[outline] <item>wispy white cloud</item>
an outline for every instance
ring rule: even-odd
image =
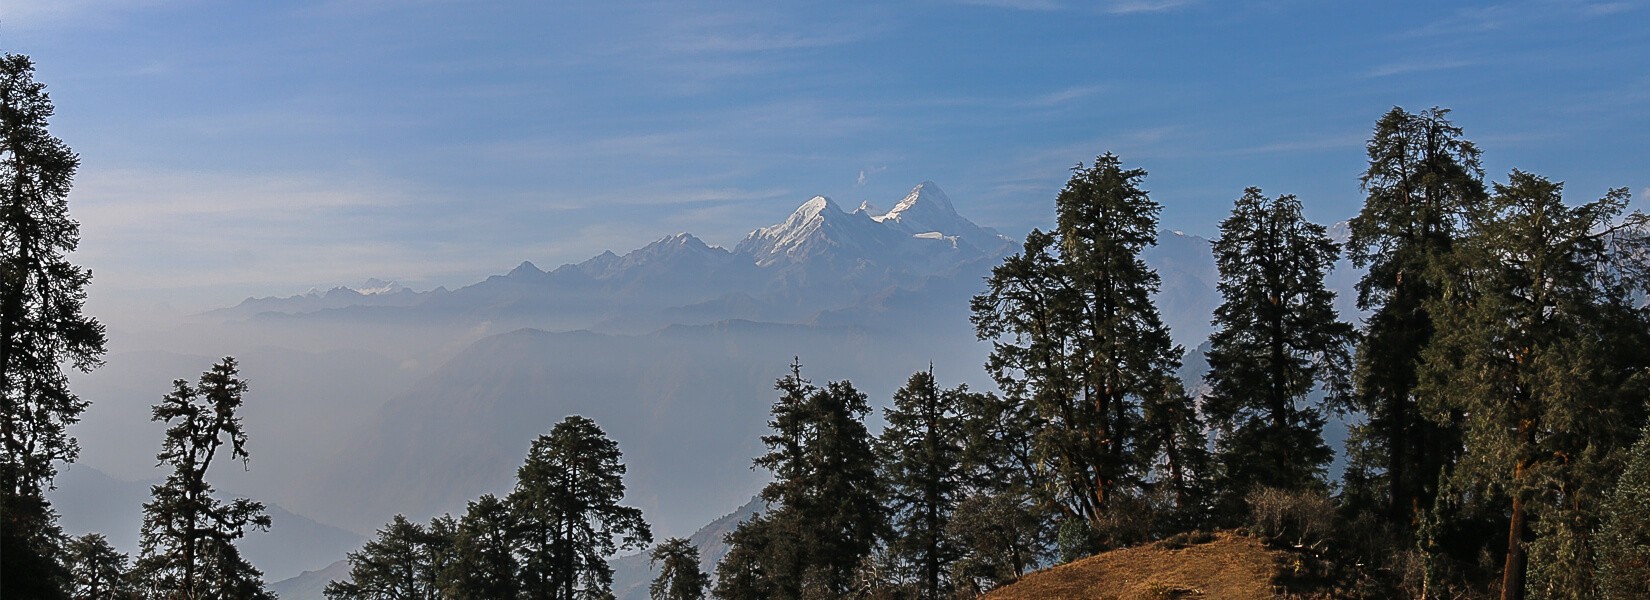
[[[318,281],[352,281],[371,276],[436,273],[474,263],[474,256],[444,255],[433,241],[410,241],[405,233],[425,227],[416,223],[419,200],[391,181],[340,181],[308,176],[135,170],[91,170],[81,176],[72,195],[73,215],[82,225],[82,245],[76,256],[95,271],[98,288],[109,290],[188,288],[203,286],[285,286],[299,291]]]
[[[1073,101],[1089,97],[1104,91],[1107,87],[1098,85],[1087,85],[1067,88],[1029,98],[1022,103],[1026,106],[1044,108],[1063,105]]]
[[[1193,4],[1196,0],[1117,0],[1106,3],[1103,8],[1104,12],[1123,15],[1169,11]]]
[[[1615,2],[1593,3],[1582,3],[1581,13],[1586,16],[1603,16],[1617,14],[1636,10],[1644,7],[1644,3],[1622,2]]]
[[[1056,0],[959,0],[962,4],[1031,11],[1056,11],[1066,7]]]
[[[1520,2],[1457,9],[1403,33],[1400,37],[1424,37],[1447,36],[1492,32],[1520,25],[1539,23],[1550,23],[1557,19],[1587,19],[1637,10],[1650,4],[1642,1],[1621,1],[1597,2],[1586,0],[1527,0]]]
[[[126,169],[90,171],[79,178],[74,194],[77,217],[85,221],[162,233],[155,225],[185,218],[286,219],[308,219],[334,212],[388,207],[397,203],[396,195],[378,183],[370,188],[358,185],[343,186],[313,178],[272,175],[243,176],[219,173],[171,172]]]
[[[1109,14],[1124,15],[1168,11],[1192,4],[1197,0],[1105,0],[1099,4],[1098,11]],[[1047,12],[1076,9],[1091,9],[1094,5],[1085,2],[1073,3],[1066,3],[1055,0],[956,0],[962,4],[993,7],[1025,11]]]
[[[1481,64],[1477,61],[1467,60],[1423,60],[1419,61],[1394,63],[1375,67],[1364,74],[1365,78],[1377,78],[1425,72],[1455,69],[1470,67]]]
[[[791,33],[773,34],[751,33],[734,34],[713,33],[695,36],[685,36],[672,42],[674,49],[690,52],[729,53],[750,53],[797,49],[818,48],[848,44],[862,39],[862,34],[806,35]]]
[[[1426,37],[1478,33],[1500,29],[1517,18],[1518,10],[1505,6],[1489,6],[1459,9],[1450,14],[1442,15],[1404,33],[1402,37]]]
[[[877,174],[885,171],[889,168],[886,166],[873,166],[863,168],[859,170],[856,180],[856,187],[863,187],[866,183],[869,176]]]

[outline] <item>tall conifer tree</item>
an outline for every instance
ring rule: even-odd
[[[65,547],[65,563],[73,578],[70,596],[73,600],[131,600],[137,597],[137,591],[132,584],[128,567],[129,557],[113,548],[102,534],[91,533],[69,540]]]
[[[611,593],[612,571],[605,558],[622,549],[641,549],[652,541],[652,534],[639,509],[619,505],[625,493],[623,478],[626,469],[617,445],[590,418],[570,416],[534,441],[524,465],[518,470],[518,484],[508,499],[520,524],[520,584],[528,599],[569,600]]]
[[[239,379],[236,361],[228,356],[204,373],[195,386],[182,379],[174,381],[174,390],[153,407],[153,420],[169,424],[159,461],[174,468],[165,481],[152,487],[153,499],[144,505],[139,557],[133,573],[151,597],[191,600],[217,598],[262,599],[274,597],[264,588],[262,573],[242,558],[234,543],[250,529],[267,531],[272,524],[262,503],[240,498],[226,505],[215,498],[205,476],[217,457],[246,463],[249,458],[240,414],[247,383]],[[226,449],[228,456],[217,454]]]
[[[1630,274],[1644,273],[1643,252],[1648,218],[1636,213],[1622,220],[1627,202],[1626,190],[1614,190],[1604,199],[1572,208],[1563,203],[1560,184],[1515,170],[1481,209],[1472,213],[1470,234],[1455,251],[1461,276],[1445,282],[1440,299],[1432,304],[1437,336],[1425,353],[1418,392],[1435,420],[1465,414],[1464,454],[1449,477],[1453,497],[1506,498],[1505,512],[1509,517],[1501,590],[1503,600],[1525,597],[1528,573],[1538,573],[1541,597],[1583,597],[1592,594],[1590,536],[1598,522],[1600,505],[1622,456],[1635,437],[1650,389],[1646,312],[1633,306]]]
[[[1369,166],[1361,180],[1368,197],[1360,213],[1349,222],[1351,234],[1347,250],[1355,266],[1368,269],[1358,285],[1358,308],[1370,311],[1356,356],[1354,406],[1368,418],[1354,437],[1372,446],[1352,454],[1381,457],[1381,465],[1356,464],[1349,471],[1349,492],[1383,505],[1388,519],[1407,531],[1431,506],[1440,474],[1460,447],[1455,419],[1446,419],[1444,426],[1423,417],[1415,397],[1416,367],[1435,330],[1429,304],[1438,297],[1444,281],[1450,278],[1447,260],[1461,231],[1464,213],[1483,202],[1485,194],[1477,147],[1462,137],[1462,130],[1447,119],[1448,110],[1433,108],[1414,115],[1396,106],[1379,120],[1367,147]]]
[[[650,585],[649,591],[651,600],[703,600],[711,578],[701,570],[699,552],[686,538],[670,538],[654,548],[650,555],[650,565],[658,570],[658,574]]]
[[[1322,227],[1304,219],[1301,203],[1291,194],[1268,199],[1259,188],[1250,188],[1237,200],[1230,216],[1220,224],[1220,236],[1213,244],[1223,301],[1215,312],[1207,357],[1211,369],[1205,378],[1211,388],[1202,407],[1216,430],[1222,512],[1229,517],[1243,514],[1243,497],[1258,487],[1293,489],[1323,486],[1322,476],[1333,454],[1322,438],[1323,411],[1306,403],[1307,394],[1325,384],[1336,395],[1347,391],[1353,329],[1337,318],[1333,305],[1334,295],[1323,283],[1339,252]]]
[[[1185,439],[1172,433],[1179,423],[1147,421],[1195,416],[1187,396],[1166,391],[1179,364],[1180,349],[1173,344],[1151,298],[1160,279],[1140,258],[1141,250],[1156,243],[1159,207],[1140,186],[1146,172],[1123,167],[1118,157],[1106,153],[1090,167],[1079,165],[1056,200],[1057,226],[1053,232],[1031,231],[1022,251],[994,269],[985,292],[971,301],[977,337],[994,342],[987,368],[1008,397],[1029,407],[1037,469],[1048,474],[1039,496],[1062,512],[1066,520],[1097,530],[1114,497],[1143,491],[1155,460],[1139,451],[1151,440]],[[1185,473],[1184,457],[1171,452],[1161,470]]]
[[[441,577],[443,590],[456,600],[485,600],[493,598],[514,598],[519,592],[518,574],[519,566],[515,556],[515,548],[519,541],[520,524],[507,503],[490,494],[469,503],[465,515],[458,522],[453,543],[453,559],[446,567]]]
[[[847,381],[833,382],[821,389],[801,377],[799,362],[793,362],[790,374],[776,382],[782,397],[774,404],[770,424],[773,433],[762,437],[770,452],[756,459],[755,464],[769,470],[775,478],[760,494],[773,511],[741,525],[727,537],[731,550],[718,569],[717,595],[726,598],[764,597],[781,599],[843,597],[852,591],[856,571],[875,547],[886,526],[872,439],[862,420],[870,410],[865,397]]]
[[[59,535],[43,491],[49,488],[58,462],[72,462],[79,450],[66,428],[76,422],[88,404],[69,390],[65,366],[87,371],[99,364],[105,349],[104,326],[81,312],[91,274],[66,260],[79,242],[78,224],[68,217],[67,198],[79,160],[67,145],[46,130],[54,109],[43,84],[34,81],[34,64],[27,56],[7,54],[0,58],[0,595],[12,597],[62,598],[68,579],[65,570],[51,558]]]
[[[912,571],[914,597],[925,600],[951,597],[953,590],[946,568],[961,554],[946,530],[964,490],[963,443],[965,439],[960,413],[965,395],[970,394],[964,386],[942,391],[930,370],[913,374],[895,394],[893,407],[883,410],[887,424],[879,439],[878,448],[893,534],[890,545],[891,555]]]
[[[388,525],[378,531],[377,538],[366,543],[361,550],[349,553],[347,557],[351,567],[348,581],[332,581],[325,587],[324,594],[330,600],[423,600],[441,597],[435,579],[437,557],[441,544],[432,539],[430,530],[397,514]]]

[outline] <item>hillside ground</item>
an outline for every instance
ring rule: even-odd
[[[1268,548],[1260,539],[1231,532],[1183,535],[1150,545],[1115,550],[1029,574],[1017,582],[994,590],[983,597],[988,600],[1157,600],[1201,598],[1235,600],[1266,599],[1284,597],[1306,598],[1323,597],[1297,578],[1307,569],[1297,553]]]

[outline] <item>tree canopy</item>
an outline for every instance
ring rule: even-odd
[[[272,524],[263,504],[243,498],[225,504],[213,496],[213,488],[205,478],[210,467],[219,457],[245,464],[249,457],[246,448],[247,438],[239,415],[247,385],[239,378],[236,360],[227,356],[202,375],[197,385],[181,379],[174,381],[174,390],[153,407],[153,420],[169,424],[158,461],[173,468],[164,482],[152,487],[153,500],[143,505],[144,520],[135,574],[149,596],[187,599],[238,598],[254,600],[274,597],[265,589],[261,573],[241,556],[235,544],[249,530],[268,530]]]

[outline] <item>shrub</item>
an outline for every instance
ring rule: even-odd
[[[1250,514],[1246,525],[1251,533],[1276,543],[1286,543],[1304,547],[1320,546],[1328,541],[1333,534],[1336,523],[1336,508],[1332,500],[1325,494],[1319,491],[1303,490],[1284,490],[1264,487],[1254,490],[1245,498],[1250,507]]]

